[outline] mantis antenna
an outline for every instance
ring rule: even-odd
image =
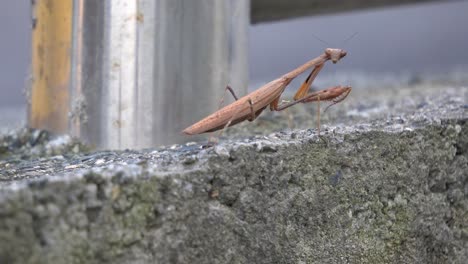
[[[326,47],[330,47],[334,45],[332,45],[324,40],[323,40],[316,35],[312,33],[311,32],[312,36],[313,36],[318,40],[326,45],[328,46]]]
[[[343,46],[345,44],[353,38],[359,33],[357,32],[354,33],[349,37],[342,41]]]
[[[311,33],[314,38],[315,38],[326,45],[327,45],[327,47],[335,46],[336,45],[331,45],[330,43],[320,38],[316,35],[312,33]],[[342,41],[342,45],[346,44],[349,41],[355,37],[358,33],[359,32],[355,32],[347,38]]]

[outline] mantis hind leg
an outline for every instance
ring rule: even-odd
[[[221,106],[224,102],[225,97],[226,95],[226,91],[229,91],[234,98],[236,102],[238,99],[238,98],[235,93],[233,89],[228,85],[227,85],[224,91],[223,95],[220,100],[218,106],[218,111],[221,107]]]
[[[221,137],[224,132],[231,124],[236,118],[239,113],[241,109],[234,114],[232,116],[229,120],[220,131],[216,137],[210,137],[208,144],[210,146],[215,145],[218,141],[219,137]],[[254,111],[253,106],[253,102],[249,97],[248,101],[249,105],[251,111],[250,116],[247,120],[249,121],[253,121],[263,110],[264,108],[261,109],[256,112]],[[232,91],[229,86],[225,89],[230,89],[228,90]],[[232,95],[237,99],[234,94]]]
[[[220,100],[218,106],[218,110],[219,110],[224,102],[226,94],[226,90],[227,92],[228,90],[237,102],[238,98],[235,93],[233,89],[228,85],[227,85],[224,91],[223,95]],[[210,136],[208,142],[207,147],[215,145],[218,141],[218,139],[226,128],[232,121],[232,117],[231,119],[218,136]]]
[[[317,126],[318,134],[320,137],[320,96],[318,96],[317,105]]]
[[[250,122],[254,121],[258,115],[256,113],[253,108],[253,102],[249,97],[248,101],[251,112],[251,114],[250,118],[246,119]],[[260,114],[260,113],[263,109],[262,108],[258,114]]]

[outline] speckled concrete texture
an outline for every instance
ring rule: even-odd
[[[285,113],[270,113],[253,122],[231,128],[215,147],[203,148],[201,142],[135,151],[91,151],[78,142],[66,137],[55,137],[41,131],[23,130],[5,135],[0,139],[0,263],[468,263],[468,88],[462,86],[422,85],[374,91],[355,89],[346,101],[330,109],[323,117],[322,135],[318,136],[315,127],[314,105],[300,105]]]

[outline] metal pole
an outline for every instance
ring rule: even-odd
[[[36,128],[47,129],[59,133],[67,132],[69,107],[68,102],[69,95],[70,69],[71,62],[70,53],[72,41],[71,37],[72,27],[71,19],[72,17],[72,0],[32,0],[33,11],[32,52],[32,72],[31,99],[29,107],[28,120],[29,126]]]
[[[218,100],[222,95],[227,84],[231,84],[240,94],[245,93],[247,86],[247,29],[249,22],[249,1],[185,0],[109,0],[103,1],[75,0],[74,21],[73,76],[71,88],[71,112],[70,132],[102,148],[141,148],[192,140],[181,135],[180,131],[186,126],[216,109]]]

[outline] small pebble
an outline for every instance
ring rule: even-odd
[[[105,163],[105,160],[103,159],[99,159],[93,164],[98,165]]]
[[[227,148],[221,145],[216,145],[214,148],[214,152],[219,156],[229,157],[230,156],[229,151]]]

